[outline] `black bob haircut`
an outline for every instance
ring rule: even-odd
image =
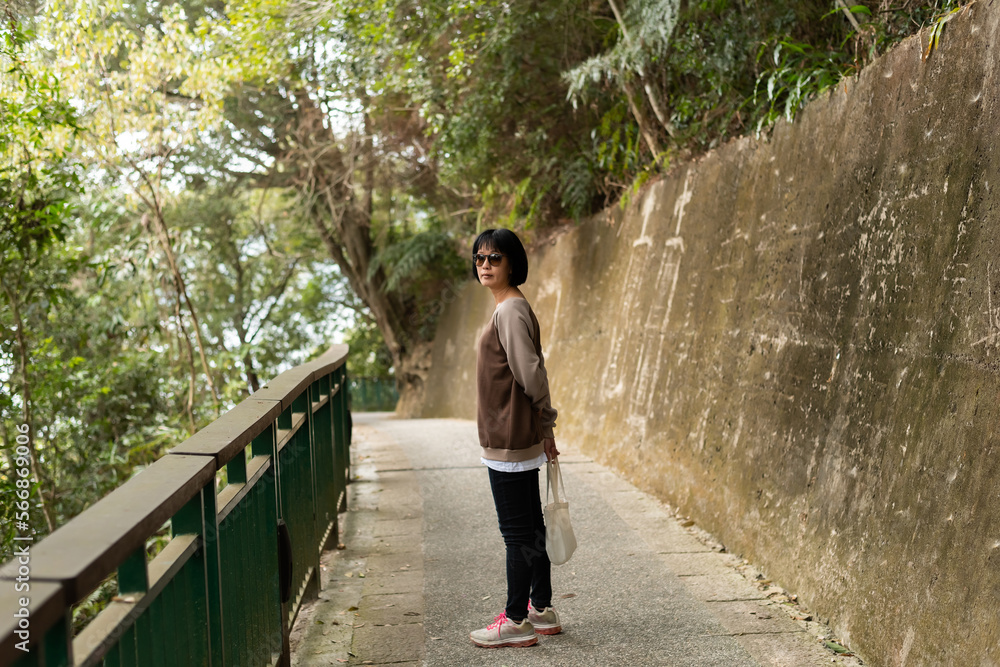
[[[528,262],[526,252],[522,243],[515,233],[507,229],[488,229],[479,234],[473,245],[473,255],[478,254],[481,248],[489,249],[505,255],[512,266],[509,280],[510,286],[516,287],[526,282],[528,271]],[[479,278],[474,258],[472,264],[473,275],[478,282]]]

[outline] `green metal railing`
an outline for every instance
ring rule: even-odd
[[[32,666],[243,667],[290,664],[288,634],[302,601],[320,588],[320,553],[337,539],[337,513],[345,507],[351,433],[346,367],[347,346],[334,346],[319,359],[286,372],[52,534],[29,548],[27,576],[16,558],[0,568],[0,665]],[[73,637],[71,607],[117,571],[118,595],[90,624]],[[147,559],[145,543],[169,521],[171,539],[153,559]],[[223,469],[228,483],[219,491]],[[28,652],[17,647],[26,638]],[[17,585],[19,576],[30,589]]]

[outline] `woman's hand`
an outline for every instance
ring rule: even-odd
[[[559,454],[554,438],[545,438],[543,441],[543,445],[547,460],[551,461],[556,459]]]

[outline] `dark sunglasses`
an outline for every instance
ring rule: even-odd
[[[504,256],[502,253],[490,253],[489,255],[478,253],[472,256],[476,266],[480,267],[484,265],[484,262],[489,261],[490,266],[495,267],[500,265]]]

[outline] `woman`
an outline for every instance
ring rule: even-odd
[[[469,633],[473,642],[480,647],[529,646],[537,643],[537,634],[555,634],[562,631],[558,616],[551,604],[550,562],[546,553],[545,534],[539,488],[539,467],[558,456],[553,434],[557,411],[551,407],[538,321],[518,287],[526,280],[528,267],[525,249],[515,233],[504,229],[488,230],[478,236],[473,247],[473,273],[479,282],[490,289],[497,305],[491,320],[479,340],[477,363],[478,411],[477,419],[483,463],[487,466],[499,524],[506,547],[507,595],[506,608],[485,628]]]

